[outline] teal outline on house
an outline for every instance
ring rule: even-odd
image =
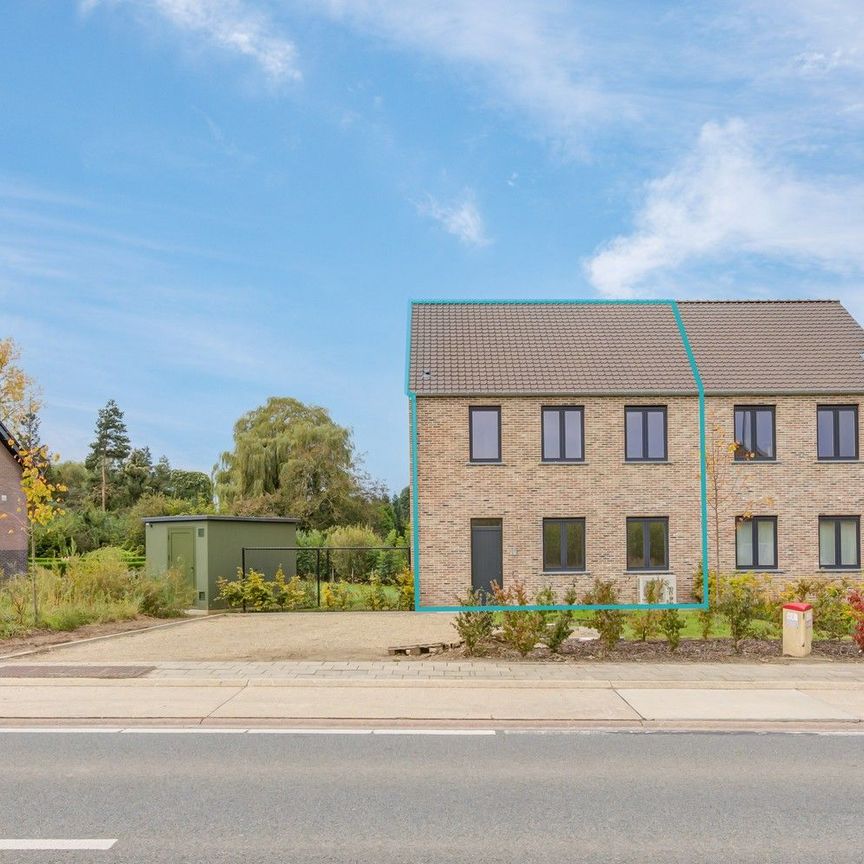
[[[579,610],[634,610],[657,609],[704,610],[709,608],[708,510],[705,390],[677,301],[670,299],[624,299],[618,300],[584,299],[503,300],[477,299],[459,300],[409,300],[406,334],[405,391],[410,403],[411,479],[412,564],[414,575],[414,589],[415,611],[422,612],[502,611],[522,610],[529,611]],[[561,604],[509,606],[488,605],[480,606],[422,606],[420,602],[421,565],[419,543],[419,524],[417,410],[417,394],[411,390],[410,373],[411,327],[413,306],[422,304],[529,305],[555,304],[668,306],[672,311],[689,363],[698,394],[700,441],[700,495],[701,501],[703,600],[699,603],[652,604]]]

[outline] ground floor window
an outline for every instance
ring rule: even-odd
[[[860,568],[860,517],[846,517],[820,517],[819,524],[819,554],[820,566],[824,568]]]
[[[543,561],[544,571],[579,572],[585,570],[585,520],[581,518],[551,519],[543,519]]]
[[[741,517],[736,518],[736,569],[777,569],[777,518],[773,516],[754,516],[749,518]]]
[[[653,570],[664,571],[669,569],[668,538],[668,517],[633,517],[627,519],[627,570]]]

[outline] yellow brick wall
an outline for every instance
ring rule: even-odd
[[[691,602],[693,579],[701,557],[698,432],[698,400],[694,397],[641,398],[601,397],[574,399],[523,397],[482,398],[417,397],[419,523],[421,604],[454,605],[470,586],[471,518],[501,518],[503,525],[503,573],[505,585],[521,579],[533,591],[550,584],[559,598],[573,582],[582,594],[596,577],[616,581],[621,602],[637,602],[637,577],[626,570],[626,518],[636,516],[668,516],[670,573],[676,576],[679,602]],[[727,572],[735,566],[735,516],[750,510],[757,515],[778,515],[778,570],[773,577],[778,584],[818,574],[818,515],[856,515],[864,512],[864,464],[825,464],[816,460],[816,404],[857,402],[857,398],[743,397],[708,399],[708,411],[732,442],[734,404],[776,405],[778,461],[771,464],[732,464],[731,453],[718,472],[724,490],[721,511],[721,570]],[[541,463],[541,405],[583,405],[585,410],[585,463]],[[626,405],[667,405],[669,463],[626,463],[624,457],[624,409]],[[542,519],[555,517],[583,517],[586,521],[586,575],[542,573]],[[502,464],[469,463],[468,413],[469,405],[501,405]],[[713,513],[709,513],[710,553],[713,561]]]

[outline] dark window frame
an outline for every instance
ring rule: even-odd
[[[631,405],[625,407],[624,440],[624,454],[626,462],[668,462],[668,405]],[[659,457],[648,457],[649,448],[649,438],[647,418],[648,412],[659,412],[663,414],[663,455]],[[629,457],[628,452],[628,439],[627,420],[629,412],[637,412],[643,414],[642,429],[642,457]]]
[[[746,404],[748,405],[735,405],[733,413],[733,437],[736,447],[734,458],[735,462],[766,462],[777,461],[777,440],[776,405]],[[737,425],[737,417],[739,412],[745,412],[751,414],[751,426],[754,437],[754,446],[756,442],[756,415],[757,411],[769,411],[772,419],[772,456],[762,456],[755,450],[751,451],[746,449],[737,439],[736,435]]]
[[[491,464],[502,462],[502,417],[501,406],[475,405],[469,407],[469,461],[473,463],[484,464],[482,463]],[[498,428],[498,454],[496,458],[482,458],[474,456],[473,437],[474,411],[491,412],[497,413]]]
[[[779,566],[778,531],[778,516],[755,515],[746,519],[741,516],[735,518],[735,550],[736,570],[744,572],[771,570],[777,570]],[[758,524],[762,522],[769,522],[773,524],[773,541],[774,559],[772,564],[764,564],[759,559],[758,550]],[[749,565],[741,565],[739,561],[737,537],[738,525],[743,522],[747,522],[751,524],[752,535],[751,540],[751,547],[753,551],[753,563]]]
[[[670,572],[669,527],[669,516],[652,516],[650,517],[627,517],[626,522],[625,547],[627,572]],[[664,525],[665,551],[665,559],[663,566],[650,566],[650,533],[648,529],[649,523],[660,522]],[[629,525],[641,522],[643,526],[643,566],[631,567],[627,550],[627,542],[629,542]]]
[[[585,462],[585,417],[584,406],[578,405],[542,405],[541,410],[541,462]],[[572,457],[565,455],[557,457],[547,456],[545,452],[545,427],[546,419],[544,414],[548,411],[554,411],[558,413],[559,435],[559,452],[563,452],[565,448],[565,411],[575,411],[579,413],[580,425],[581,455],[577,457]]]
[[[859,436],[859,404],[818,404],[817,409],[816,435],[817,455],[818,461],[859,461],[860,457]],[[840,441],[839,411],[852,411],[854,419],[854,433],[855,451],[854,456],[839,456]],[[833,420],[833,450],[835,455],[829,456],[824,456],[820,454],[819,427],[819,416],[821,412],[831,412]]]
[[[586,521],[584,517],[551,517],[542,519],[542,552],[543,572],[554,573],[587,573],[587,532]],[[579,568],[570,567],[566,565],[567,555],[567,547],[565,526],[570,523],[577,523],[582,525],[582,558],[583,566]],[[546,567],[546,540],[545,531],[547,524],[559,524],[561,533],[560,567]]]
[[[848,571],[861,569],[861,517],[857,515],[819,515],[818,551],[820,569],[824,571]],[[856,562],[852,564],[837,563],[841,560],[841,525],[842,521],[854,521],[856,526]],[[821,530],[822,522],[835,522],[835,563],[831,565],[822,565]]]

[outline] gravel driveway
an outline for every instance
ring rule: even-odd
[[[28,662],[135,662],[181,660],[207,661],[334,660],[393,660],[387,653],[388,646],[432,642],[452,642],[457,638],[451,623],[454,616],[441,613],[387,612],[296,612],[292,613],[238,614],[204,617],[173,626],[59,648],[28,658]]]

